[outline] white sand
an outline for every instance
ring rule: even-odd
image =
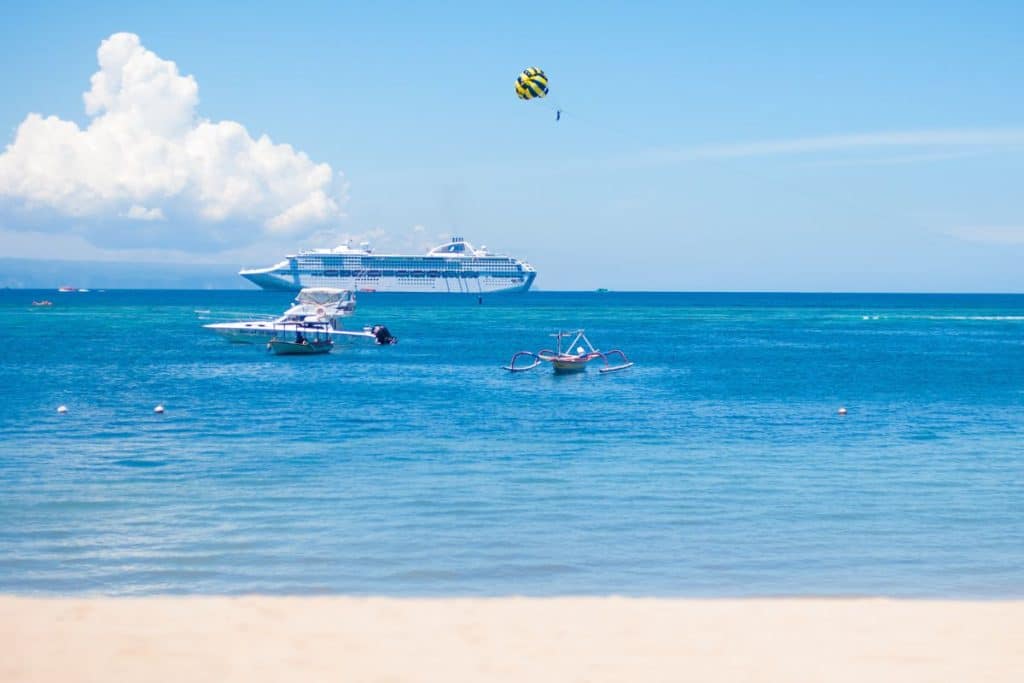
[[[801,599],[697,600],[604,598],[500,599],[279,598],[265,597],[222,598],[46,599],[0,597],[0,681],[613,681],[944,682],[1024,681],[1024,601],[902,601],[882,599]]]

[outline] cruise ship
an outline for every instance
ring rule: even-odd
[[[460,237],[453,237],[450,241],[432,249],[424,255],[375,254],[365,242],[358,249],[347,244],[331,249],[313,249],[286,256],[285,260],[266,268],[240,270],[239,274],[264,289],[297,291],[309,287],[330,287],[362,292],[410,292],[479,294],[502,292],[522,292],[529,289],[537,274],[528,262],[511,257],[492,254],[484,247],[478,249]]]

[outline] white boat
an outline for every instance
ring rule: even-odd
[[[266,316],[262,318],[204,324],[204,328],[212,330],[232,343],[263,343],[272,338],[286,338],[301,334],[308,336],[323,335],[334,341],[362,341],[378,344],[392,344],[397,341],[383,325],[366,326],[360,331],[344,330],[340,319],[353,315],[357,301],[352,291],[332,288],[305,288],[298,293],[292,306],[279,317]]]
[[[527,262],[513,257],[493,254],[484,247],[477,248],[460,237],[453,237],[450,241],[419,255],[375,254],[365,242],[357,248],[345,244],[332,249],[313,249],[286,256],[285,260],[266,268],[242,269],[239,274],[264,289],[293,291],[305,287],[337,287],[362,292],[407,292],[479,294],[501,292],[526,292],[536,277],[536,270]]]

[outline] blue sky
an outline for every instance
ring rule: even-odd
[[[323,246],[349,237],[372,240],[380,250],[421,248],[450,233],[532,261],[543,289],[926,291],[1024,291],[1024,40],[1024,4],[1018,2],[871,4],[825,9],[802,3],[701,4],[653,3],[480,7],[475,4],[379,3],[185,4],[160,6],[132,3],[46,4],[9,8],[0,31],[0,130],[9,149],[0,159],[0,253],[7,256],[120,259],[158,258],[266,265],[298,246]],[[113,93],[90,115],[84,105],[101,42],[122,31],[139,37],[107,71],[135,54],[176,64],[171,84],[194,78],[199,100],[181,108],[188,125],[167,133],[170,153],[137,150],[137,125],[106,146],[108,158],[94,167],[88,155],[68,163],[56,119],[17,139],[17,131],[31,112],[87,127],[108,112],[128,117],[150,92]],[[551,102],[520,102],[511,85],[519,70],[534,64],[551,79]],[[247,135],[226,140],[224,127],[194,134],[201,121],[241,123]],[[68,141],[90,151],[84,137],[69,133]],[[282,148],[257,144],[263,134]]]

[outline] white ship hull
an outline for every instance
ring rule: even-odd
[[[290,273],[251,271],[242,271],[241,275],[266,290],[295,291],[309,287],[330,287],[362,292],[408,292],[477,294],[507,292],[523,292],[529,289],[535,277],[535,272],[525,273],[521,280],[513,281],[509,278],[502,278],[483,276],[471,279],[455,278],[410,278],[382,277],[345,278],[310,275],[298,272]]]

